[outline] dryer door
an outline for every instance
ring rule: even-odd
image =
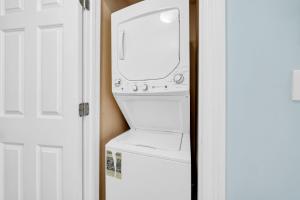
[[[178,0],[147,0],[114,13],[112,16],[112,29],[113,61],[113,65],[124,78],[131,81],[163,79],[169,75],[180,65],[181,59],[181,47],[184,48],[181,44],[183,39],[184,40],[188,41],[188,28],[183,29],[182,26],[188,24],[188,1]],[[187,23],[181,23],[181,21],[187,21]],[[182,34],[184,29],[186,33]]]

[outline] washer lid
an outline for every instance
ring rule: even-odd
[[[173,150],[167,149],[164,147],[163,149],[157,148],[151,148],[130,144],[131,137],[136,137],[131,133],[135,132],[136,134],[138,133],[134,130],[128,130],[128,131],[120,135],[109,141],[106,145],[106,149],[109,150],[139,155],[142,156],[150,156],[157,159],[163,159],[171,161],[174,161],[182,163],[190,164],[191,161],[190,148],[186,149],[183,149],[183,141],[182,141],[181,148],[178,152],[178,150]],[[184,140],[184,136],[183,138],[182,140]]]
[[[124,143],[140,147],[155,149],[168,150],[175,151],[179,151],[181,148],[182,136],[184,135],[180,134],[167,134],[163,132],[154,131],[150,132],[148,131],[138,130],[136,131],[131,131],[130,137],[126,138],[128,139],[124,141]]]
[[[113,38],[116,42],[118,55],[117,63],[117,67],[120,73],[128,80],[149,80],[162,79],[166,77],[178,67],[180,60],[180,11],[176,8],[170,9],[148,12],[138,16],[131,14],[130,18],[118,24],[117,33],[113,33]],[[119,23],[114,21],[113,17],[113,23]],[[129,8],[127,12],[131,12]],[[124,14],[124,9],[122,13]]]

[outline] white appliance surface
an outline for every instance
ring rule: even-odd
[[[152,157],[158,157],[162,159],[172,160],[178,162],[189,163],[191,162],[189,144],[189,135],[168,135],[161,135],[165,133],[153,132],[147,132],[143,131],[129,130],[110,141],[106,146],[106,148],[113,148],[120,151],[125,152],[139,154]],[[140,134],[146,137],[142,139],[141,136],[137,136]],[[170,139],[170,137],[172,141],[166,141]],[[176,150],[179,146],[180,150]],[[181,141],[179,143],[179,137]]]
[[[170,134],[179,134],[177,133],[185,134],[189,134],[190,112],[189,106],[190,99],[188,94],[184,95],[185,94],[170,96],[161,95],[149,96],[150,95],[144,96],[120,95],[114,94],[115,98],[130,127],[130,128],[140,130],[157,131],[166,132]]]
[[[189,0],[146,0],[118,11],[112,14],[112,92],[131,129],[110,141],[106,146],[106,200],[191,200],[191,169],[190,136],[189,51]]]
[[[127,80],[139,80],[160,79],[169,75],[179,64],[179,47],[180,43],[179,36],[179,13],[178,9],[171,9],[167,10],[160,10],[126,20],[118,25],[118,34],[119,32],[118,43],[119,52],[118,59],[118,70]]]
[[[160,93],[189,92],[189,2],[186,0],[150,0],[138,3],[118,11],[112,14],[112,89],[114,93],[123,94],[149,94]]]
[[[148,148],[155,149],[165,150],[180,151],[181,144],[182,138],[183,135],[179,133],[180,134],[169,134],[165,132],[160,132],[156,131],[154,132],[144,131],[138,130],[140,131],[134,131],[130,134],[128,140],[124,143],[131,145]]]
[[[158,157],[143,155],[144,154],[133,153],[116,149],[107,144],[106,150],[111,152],[116,160],[115,154],[121,154],[122,164],[121,178],[106,175],[106,198],[109,200],[187,200],[191,199],[190,185],[191,183],[190,163],[179,162],[168,159],[162,159]]]

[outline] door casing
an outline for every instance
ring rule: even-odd
[[[90,115],[83,118],[83,200],[99,200],[99,185],[100,176],[99,178],[100,143],[100,75],[100,30],[101,2],[98,0],[90,0],[90,10],[84,10],[83,15],[83,102],[89,102],[90,106]]]
[[[199,0],[199,45],[198,96],[198,145],[198,200],[226,200],[226,0]]]

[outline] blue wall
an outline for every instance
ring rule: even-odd
[[[227,135],[227,200],[300,200],[300,102],[291,102],[291,78],[293,69],[300,69],[300,0],[227,0],[227,49],[228,83],[227,94],[228,98]]]

